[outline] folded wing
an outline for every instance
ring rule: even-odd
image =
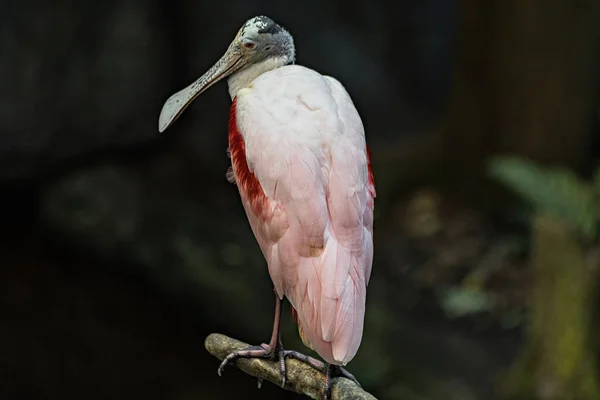
[[[240,185],[240,191],[250,223],[269,265],[269,272],[279,295],[288,297],[297,312],[299,327],[304,341],[330,363],[345,364],[354,357],[362,337],[367,284],[370,274],[373,254],[372,235],[372,216],[375,191],[370,172],[362,122],[347,93],[339,82],[303,67],[291,66],[265,73],[253,82],[253,88],[241,92],[236,100],[236,123],[243,141],[247,169],[259,184],[264,198],[262,209],[257,207],[246,185]],[[232,150],[233,170],[238,183],[243,172]]]

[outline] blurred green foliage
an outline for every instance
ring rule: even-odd
[[[503,398],[512,399],[532,398],[557,399],[597,399],[600,394],[595,353],[592,346],[595,328],[592,322],[595,308],[592,301],[596,291],[594,269],[587,251],[596,238],[597,234],[600,179],[598,169],[591,181],[584,180],[571,171],[560,167],[542,167],[522,158],[512,157],[499,157],[492,160],[489,167],[491,176],[503,183],[533,207],[531,223],[532,246],[529,263],[533,274],[533,285],[531,289],[530,320],[526,329],[525,343],[513,365],[507,372],[503,388]]]
[[[537,213],[548,213],[563,219],[576,232],[586,239],[593,240],[597,234],[598,211],[600,192],[600,168],[596,173],[593,182],[586,182],[570,170],[559,167],[551,167],[543,168],[523,158],[508,156],[493,158],[489,165],[490,175],[514,191],[524,200],[533,206]]]

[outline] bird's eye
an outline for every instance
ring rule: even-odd
[[[254,49],[256,46],[257,45],[253,42],[245,42],[244,45],[245,48],[250,49]]]

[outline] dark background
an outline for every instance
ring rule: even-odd
[[[494,154],[515,154],[539,164],[564,167],[587,179],[592,176],[597,156],[597,119],[600,42],[600,7],[595,1],[523,0],[476,2],[442,0],[353,2],[333,0],[293,2],[258,1],[114,0],[79,2],[71,0],[1,0],[0,5],[0,312],[0,397],[8,399],[133,398],[185,400],[258,396],[265,398],[300,398],[266,382],[258,392],[256,381],[230,366],[221,379],[216,375],[218,361],[204,350],[204,339],[210,332],[220,332],[253,344],[269,339],[273,308],[271,285],[266,266],[249,228],[236,188],[225,180],[229,96],[222,82],[198,98],[172,129],[158,136],[158,114],[167,97],[196,79],[220,57],[244,21],[255,15],[268,15],[294,34],[298,63],[339,79],[351,94],[365,124],[376,180],[375,258],[362,347],[348,368],[376,398],[408,400],[550,399],[595,399],[597,340],[587,340],[595,307],[594,289],[584,289],[582,282],[596,282],[595,268],[578,269],[572,258],[557,267],[565,276],[533,268],[537,243],[554,243],[536,239],[535,213],[489,177],[485,166]],[[306,352],[286,312],[283,333],[285,346]],[[535,285],[539,281],[568,282],[567,291]],[[549,332],[557,332],[544,348],[532,346]],[[582,247],[587,261],[595,252],[595,241]],[[561,320],[560,315],[581,315],[581,320]],[[558,302],[538,300],[542,291]],[[561,355],[549,368],[548,354]],[[574,336],[556,328],[573,327]],[[579,301],[576,293],[591,293]]]

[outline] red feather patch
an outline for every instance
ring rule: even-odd
[[[231,155],[233,174],[239,188],[241,196],[249,202],[251,206],[252,212],[256,215],[264,216],[265,210],[268,203],[268,200],[259,182],[254,175],[249,169],[246,156],[245,143],[243,137],[238,129],[236,114],[237,98],[235,98],[230,109],[228,132],[229,151]]]
[[[370,149],[368,145],[366,145],[367,160],[368,170],[368,184],[367,186],[373,198],[377,197],[376,196],[376,192],[375,185],[374,176],[371,165],[371,153]]]

